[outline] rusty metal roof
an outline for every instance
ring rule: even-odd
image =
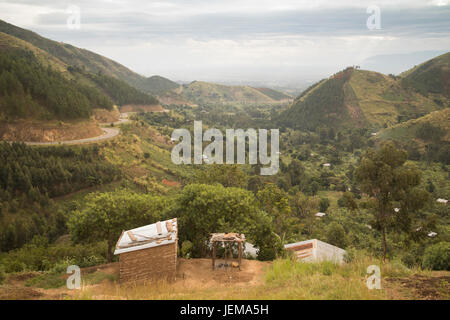
[[[122,234],[117,242],[114,254],[116,255],[122,253],[145,249],[159,246],[174,243],[177,239],[177,232],[178,226],[176,218],[168,220],[121,232]]]
[[[211,237],[210,241],[213,242],[219,241],[232,242],[245,242],[245,236],[244,234],[234,233],[213,233],[212,235],[211,233]]]

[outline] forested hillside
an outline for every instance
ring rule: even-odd
[[[96,87],[107,94],[114,102],[116,104],[120,106],[129,104],[144,105],[154,105],[159,104],[158,99],[143,92],[138,90],[122,81],[109,76],[107,76],[101,73],[95,74],[84,73],[82,70],[73,67],[69,67],[69,71],[74,73],[79,72],[85,77],[91,80],[95,83]]]
[[[400,145],[408,151],[410,158],[417,160],[439,161],[447,165],[450,165],[450,107],[443,110],[436,111],[422,117],[404,122],[383,130],[376,135],[377,141],[394,140]]]
[[[142,90],[150,92],[145,77],[141,76],[116,62],[87,50],[77,48],[71,45],[47,39],[31,31],[17,27],[4,21],[0,20],[0,31],[25,41],[57,58],[65,64],[71,66],[84,67],[87,72],[96,74],[100,72],[104,74],[126,82],[130,85]]]
[[[111,110],[114,104],[121,106],[130,104],[145,105],[156,105],[160,102],[155,98],[100,70],[96,73],[89,72],[87,66],[68,65],[55,56],[25,41],[0,32],[0,107],[1,119],[6,120],[29,118],[43,120],[88,118],[92,113],[92,109],[99,108]],[[42,38],[43,43],[46,43],[46,39]]]
[[[147,78],[146,82],[148,86],[147,85],[148,90],[146,90],[152,94],[158,95],[179,88],[180,86],[179,84],[166,78],[159,76],[154,76]]]
[[[375,130],[394,124],[423,116],[433,111],[448,107],[448,103],[444,97],[423,95],[420,91],[406,85],[403,78],[392,76],[387,76],[379,73],[357,69],[351,66],[327,79],[319,82],[309,88],[296,99],[291,107],[279,116],[280,125],[303,130],[313,130],[319,126],[330,126],[336,129],[344,129],[353,127],[368,128]],[[439,84],[445,83],[445,78]]]
[[[72,147],[34,148],[19,144],[0,143],[0,200],[0,251],[7,251],[21,246],[32,239],[36,235],[44,235],[52,239],[64,232],[64,217],[59,213],[51,211],[50,198],[67,194],[84,188],[111,182],[121,177],[121,172],[102,158],[97,147],[88,147],[82,148]]]
[[[43,67],[32,53],[18,49],[2,48],[0,58],[0,112],[6,119],[35,117],[43,119],[50,119],[54,118],[63,119],[85,118],[89,116],[93,108],[100,108],[111,109],[114,103],[108,96],[89,86],[69,80],[58,72],[48,67]]]
[[[450,99],[450,52],[449,52],[426,62],[406,72],[402,78],[402,84],[406,87],[411,87],[427,97],[429,94],[442,95]],[[439,99],[437,102],[442,104]]]

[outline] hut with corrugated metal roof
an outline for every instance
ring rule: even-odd
[[[172,279],[176,277],[177,255],[178,240],[177,229],[177,219],[175,218],[170,220],[159,222],[122,232],[121,236],[117,242],[114,254],[119,255],[120,277],[120,282],[139,282],[156,279]]]

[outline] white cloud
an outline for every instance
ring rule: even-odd
[[[232,79],[291,78],[314,74],[325,75],[349,65],[358,64],[371,56],[394,53],[402,53],[420,50],[448,50],[450,34],[449,9],[447,0],[376,0],[381,9],[382,30],[369,31],[366,26],[367,15],[365,9],[375,2],[359,0],[181,0],[154,1],[142,0],[84,0],[72,1],[43,0],[38,3],[31,0],[0,0],[0,19],[38,32],[47,37],[86,48],[112,58],[146,75],[159,74],[176,79],[219,79],[224,77]],[[66,26],[67,14],[65,10],[70,4],[77,4],[81,9],[82,30],[68,30]]]

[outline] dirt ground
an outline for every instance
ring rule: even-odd
[[[241,271],[237,268],[217,268],[213,271],[212,268],[211,259],[180,259],[177,272],[177,279],[175,285],[186,286],[200,288],[231,285],[254,286],[263,284],[265,269],[271,263],[254,260],[242,260]],[[220,259],[216,264],[216,265],[220,264]]]
[[[435,300],[450,299],[450,277],[448,272],[432,272],[431,276],[414,275],[408,278],[388,278],[384,279],[385,286],[389,297],[393,299],[412,299]]]
[[[263,286],[265,270],[272,263],[253,260],[243,260],[241,270],[237,268],[216,268],[213,272],[210,259],[178,259],[177,276],[176,280],[167,284],[165,290],[175,292],[215,289],[220,288],[246,288]],[[388,300],[419,299],[427,300],[444,299],[450,299],[450,277],[448,272],[431,272],[429,276],[419,275],[414,275],[408,278],[386,278],[381,281]],[[37,276],[38,272],[19,273],[9,276],[5,285],[0,286],[0,300],[38,300],[79,299],[81,293],[77,290],[69,290],[64,287],[56,289],[44,289],[25,286],[26,281]],[[118,290],[117,285],[106,279],[100,283],[83,286],[90,291],[89,299],[117,299],[124,298],[119,295],[110,295]],[[119,270],[119,263],[111,263],[82,269],[82,277],[99,272],[118,278]],[[154,284],[147,284],[148,288]],[[68,278],[64,274],[62,278]],[[216,264],[220,264],[220,259]]]
[[[216,268],[213,272],[210,259],[178,259],[177,274],[177,279],[169,284],[175,289],[187,288],[200,290],[213,287],[228,286],[257,286],[263,284],[265,268],[271,263],[252,260],[242,260],[241,271],[237,268]],[[0,286],[0,300],[38,300],[70,299],[77,296],[77,290],[69,290],[64,287],[56,289],[44,289],[24,286],[28,279],[30,279],[41,274],[37,272],[28,272],[9,276],[5,285]],[[119,271],[119,263],[111,263],[82,269],[81,272],[82,277],[96,272],[100,272],[118,277]],[[96,299],[101,299],[105,298],[102,294],[103,288],[112,285],[106,280],[102,283],[88,286],[94,294],[91,298]],[[97,292],[99,296],[94,296]]]

